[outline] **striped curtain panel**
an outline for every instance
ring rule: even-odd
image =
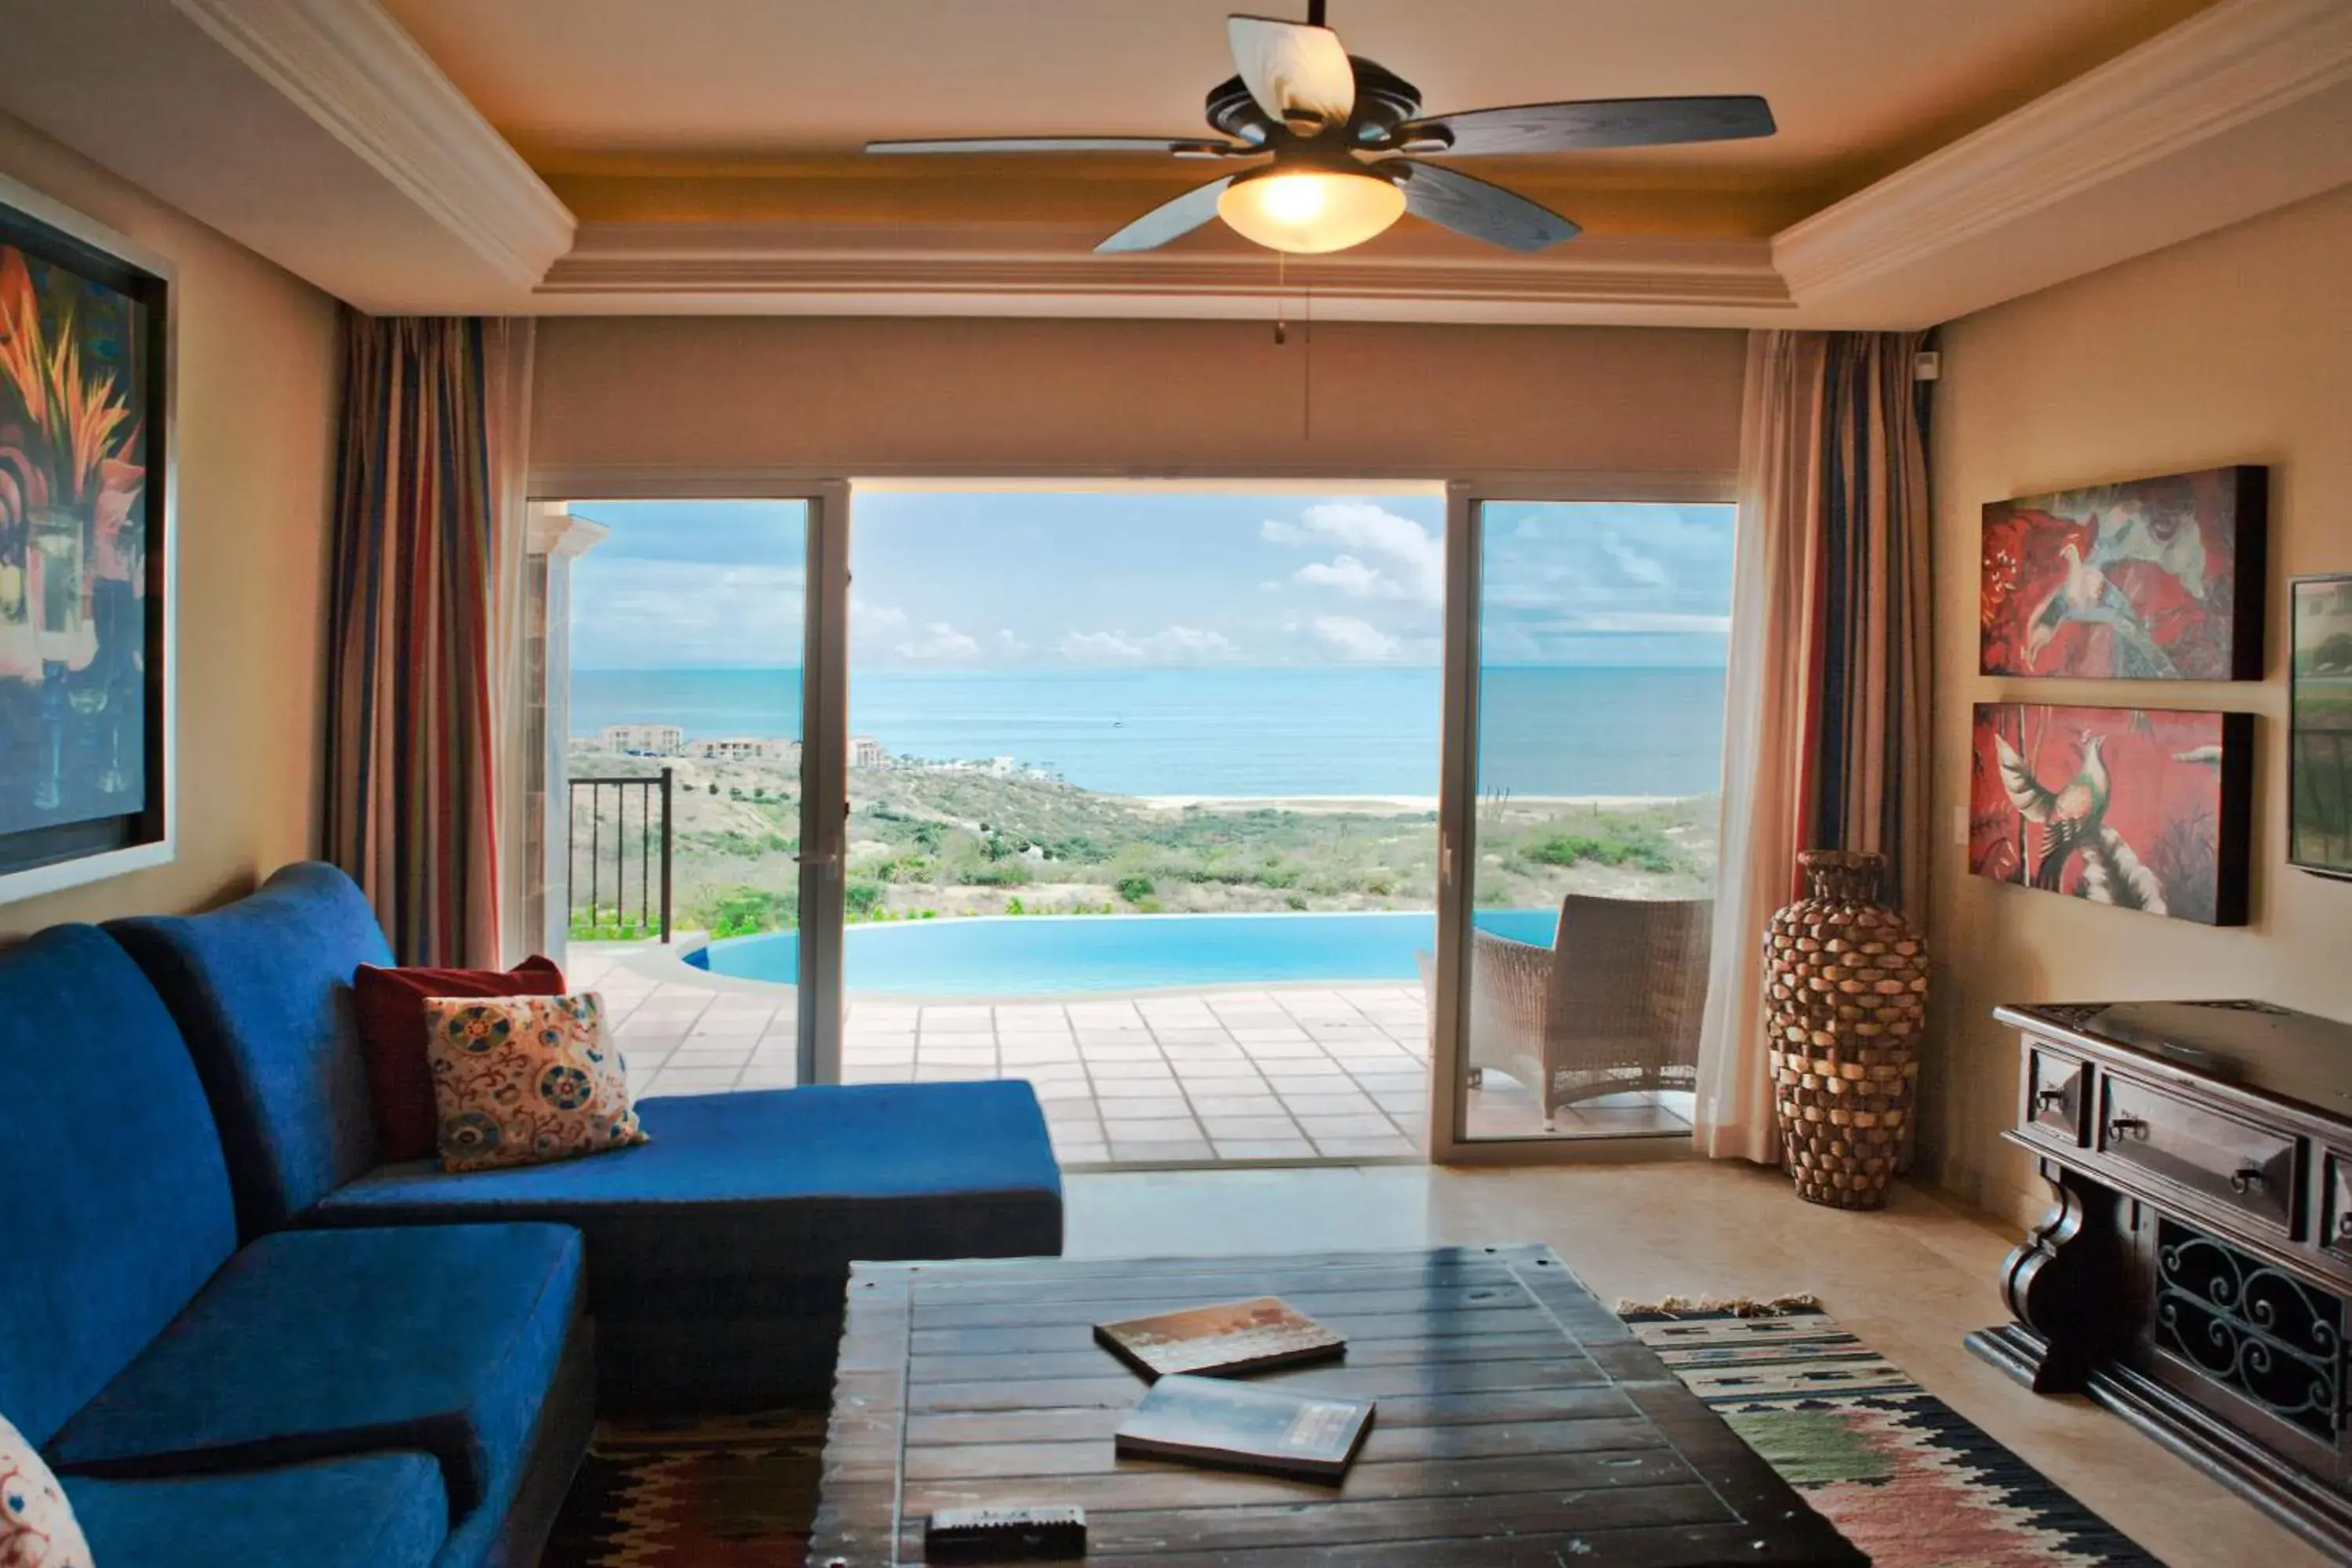
[[[1797,852],[1809,847],[1877,850],[1889,857],[1888,897],[1922,921],[1929,858],[1927,753],[1931,634],[1924,395],[1912,372],[1923,334],[1759,331],[1749,336],[1727,713],[1719,877],[1708,996],[1700,1045],[1694,1139],[1702,1153],[1773,1163],[1780,1158],[1763,1036],[1763,931],[1772,913],[1800,893]]]
[[[489,323],[475,319],[382,319],[345,311],[342,409],[331,597],[326,833],[329,856],[365,889],[402,963],[484,966],[498,959],[498,858],[493,764],[494,605],[498,598]]]

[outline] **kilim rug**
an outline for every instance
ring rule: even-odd
[[[821,1409],[787,1409],[749,1416],[671,1423],[602,1423],[541,1556],[541,1568],[803,1568],[820,1476],[827,1413]]]
[[[1817,1310],[1660,1311],[1621,1307],[1620,1315],[1678,1376],[1880,1568],[2161,1568],[2153,1557]]]

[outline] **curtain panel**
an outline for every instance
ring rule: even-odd
[[[343,389],[330,600],[326,852],[365,889],[402,963],[483,966],[500,959],[500,775],[496,746],[514,676],[501,647],[511,638],[518,532],[520,386],[528,384],[529,325],[473,319],[388,319],[343,314]]]
[[[1913,368],[1925,334],[1761,331],[1751,333],[1746,380],[1720,837],[1723,851],[1695,1110],[1695,1143],[1704,1154],[1776,1163],[1780,1156],[1763,1029],[1764,931],[1772,912],[1800,894],[1797,852],[1811,847],[1874,850],[1888,856],[1887,897],[1923,921],[1929,855],[1927,726],[1932,637],[1924,399]]]

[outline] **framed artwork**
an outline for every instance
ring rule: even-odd
[[[1991,503],[1983,509],[1980,672],[1989,675],[2112,679],[2251,680],[2262,679],[2267,469],[2240,465]]]
[[[2298,579],[2292,584],[2290,733],[2290,861],[2300,868],[2325,875],[2352,878],[2352,574]]]
[[[168,268],[120,238],[12,182],[0,181],[0,899],[21,897],[161,862],[171,858],[167,530],[171,279]]]
[[[2007,703],[1976,706],[1969,851],[1972,874],[2075,898],[2207,924],[2239,925],[2247,918],[2253,725],[2252,715]]]

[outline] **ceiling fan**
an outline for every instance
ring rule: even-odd
[[[1306,255],[1340,250],[1374,238],[1406,211],[1465,236],[1518,251],[1536,251],[1578,235],[1576,223],[1505,188],[1421,158],[1563,153],[1769,136],[1777,129],[1766,100],[1752,95],[1648,98],[1533,104],[1421,117],[1418,89],[1374,62],[1350,55],[1325,22],[1325,0],[1310,0],[1307,24],[1239,15],[1229,17],[1228,37],[1239,74],[1210,90],[1205,117],[1220,136],[956,138],[868,142],[867,153],[1134,153],[1206,160],[1267,160],[1194,188],[1139,218],[1095,247],[1105,253],[1152,250],[1218,217],[1246,238],[1277,250]]]

